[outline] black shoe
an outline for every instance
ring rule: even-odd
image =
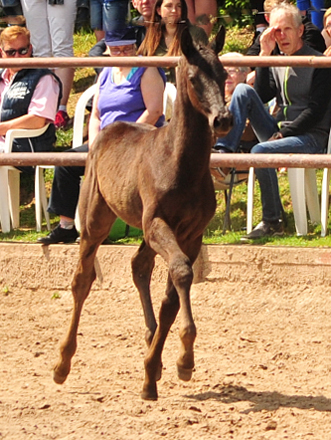
[[[102,243],[102,245],[106,245],[111,244],[111,240],[107,237]],[[75,242],[78,244],[80,244],[81,240],[81,238],[82,237],[78,236]]]
[[[243,241],[254,240],[259,239],[264,237],[281,236],[284,234],[283,223],[284,222],[280,221],[272,222],[262,221],[255,227],[253,231],[252,231],[248,234],[244,236],[239,240]]]
[[[41,244],[46,245],[61,243],[68,243],[75,242],[78,236],[78,233],[74,225],[72,229],[67,229],[61,228],[59,224],[48,236],[44,237],[38,237],[37,242]]]
[[[211,152],[214,153],[222,153],[220,154],[224,153],[228,154],[229,153],[233,153],[233,151],[228,149],[227,148],[216,145],[214,145],[214,148],[213,146]]]

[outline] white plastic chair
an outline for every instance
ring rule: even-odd
[[[331,173],[331,169],[325,168],[323,172],[322,186],[321,191],[321,237],[325,237],[327,233],[328,220],[329,202],[329,188]],[[327,154],[331,154],[331,129],[330,131],[327,149]]]
[[[175,85],[169,82],[168,81],[165,85],[164,95],[163,100],[163,113],[166,117],[167,113],[167,108],[170,104],[171,108],[170,111],[172,115],[173,109],[173,108],[177,93],[177,90]]]
[[[321,223],[321,214],[317,186],[315,169],[303,168],[287,168],[288,175],[296,230],[298,236],[307,235],[308,230],[306,205],[307,205],[311,221],[314,223]],[[252,231],[253,217],[253,202],[255,177],[254,168],[251,167],[249,171],[247,197],[247,222],[246,226],[248,234]]]
[[[95,93],[97,88],[97,84],[94,84],[88,88],[80,97],[76,105],[73,126],[73,137],[72,148],[80,147],[83,143],[84,124],[86,107],[89,100],[93,97]]]
[[[86,107],[89,101],[94,95],[96,90],[97,84],[94,84],[87,89],[80,97],[76,105],[73,126],[73,135],[72,148],[75,148],[83,144],[83,139],[85,115]],[[47,224],[47,229],[50,230],[49,215],[47,211],[47,201],[45,185],[44,174],[43,170],[47,168],[52,170],[55,166],[37,166],[36,169],[35,192],[36,210],[36,214],[40,215],[40,217],[36,217],[37,231],[41,231],[41,208],[44,211]],[[76,226],[79,231],[80,228],[79,216],[76,213]]]
[[[19,228],[19,199],[20,171],[14,167],[10,166],[0,166],[0,217],[2,230],[3,234],[9,232],[11,228]],[[15,138],[31,138],[40,136],[47,130],[48,124],[39,129],[13,129],[8,131],[6,135],[5,142],[4,153],[11,153],[13,142]],[[37,210],[36,212],[36,220],[37,218]]]

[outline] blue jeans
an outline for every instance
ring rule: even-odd
[[[229,109],[232,113],[234,121],[233,127],[226,137],[217,139],[216,146],[225,148],[231,151],[235,152],[239,146],[241,137],[245,127],[246,119],[250,120],[253,129],[259,141],[252,149],[250,153],[302,153],[304,154],[323,153],[324,148],[317,143],[311,134],[287,137],[271,141],[267,141],[278,129],[275,119],[269,114],[261,100],[253,88],[245,84],[239,84],[236,88],[232,96]],[[260,185],[262,203],[263,221],[275,221],[281,218],[283,208],[280,200],[278,182],[276,170],[271,168],[256,168],[255,173]]]
[[[103,31],[113,31],[117,29],[122,29],[126,27],[126,19],[128,12],[128,0],[103,0]]]
[[[299,10],[304,11],[309,11],[310,13],[312,23],[315,25],[322,31],[323,27],[323,21],[324,11],[320,10],[324,8],[324,0],[297,0],[297,6]]]
[[[94,30],[102,30],[103,28],[103,0],[90,0],[90,21],[91,29]]]
[[[126,19],[128,12],[128,0],[90,0],[90,22],[92,30],[99,29],[97,30],[112,31],[118,29],[126,28]]]

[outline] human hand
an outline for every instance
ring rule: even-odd
[[[331,46],[330,46],[325,50],[324,55],[327,56],[331,56]]]
[[[0,122],[0,136],[5,136],[7,131],[7,129],[4,125],[4,123]]]
[[[275,132],[268,140],[268,141],[272,141],[281,139],[283,138],[283,134],[282,136],[281,132]]]
[[[249,73],[248,74],[246,79],[246,83],[251,86],[254,86],[254,84],[256,73],[257,72],[253,71]]]
[[[260,56],[267,56],[271,55],[271,54],[274,49],[276,45],[275,32],[275,28],[273,27],[269,27],[261,34],[260,43],[261,48],[260,52]]]

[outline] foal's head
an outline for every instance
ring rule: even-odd
[[[227,75],[219,59],[218,54],[223,48],[225,37],[225,31],[222,26],[213,42],[206,46],[194,43],[188,29],[183,30],[181,41],[181,48],[183,55],[186,59],[186,66],[183,70],[187,83],[187,93],[193,107],[207,118],[211,129],[217,137],[223,136],[228,132],[232,125],[232,117],[225,105],[224,98],[224,85]],[[182,62],[180,67],[184,67]]]

